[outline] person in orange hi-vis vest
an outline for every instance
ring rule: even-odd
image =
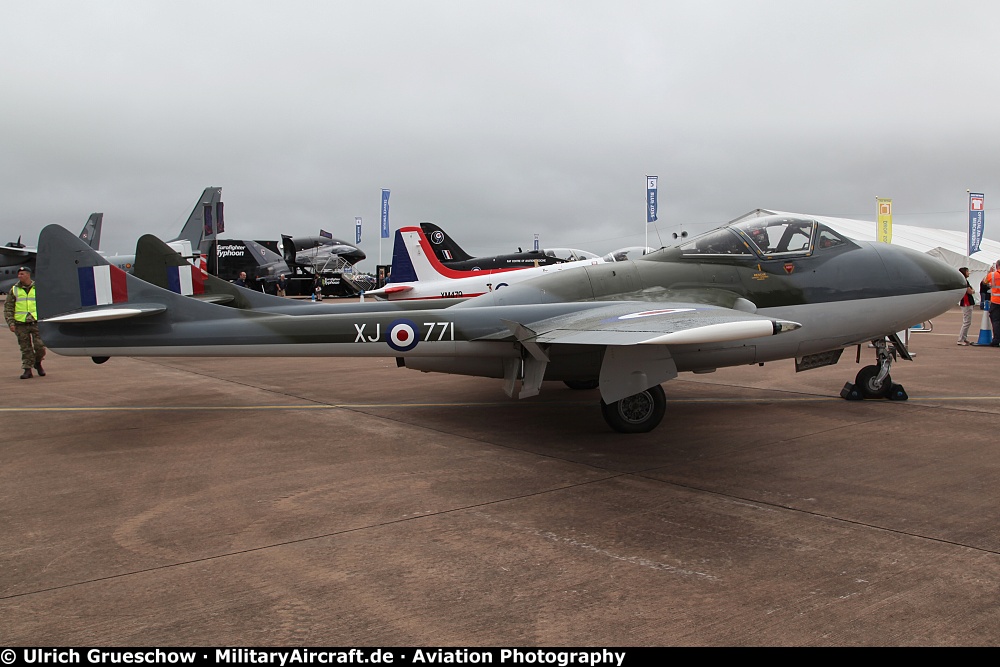
[[[995,347],[1000,347],[1000,270],[998,270],[1000,263],[999,259],[993,266],[982,282],[990,287],[990,306],[989,310],[990,318],[993,330],[993,339],[990,346]]]

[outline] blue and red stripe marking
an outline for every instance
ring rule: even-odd
[[[82,307],[113,304],[128,302],[127,279],[127,274],[119,268],[107,265],[88,267],[78,267],[78,274],[81,302]]]

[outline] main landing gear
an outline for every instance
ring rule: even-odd
[[[912,359],[895,333],[888,340],[884,338],[872,340],[876,353],[876,364],[863,367],[858,373],[853,384],[847,382],[841,392],[841,396],[848,400],[856,400],[882,398],[886,398],[890,400],[907,400],[908,396],[902,386],[893,383],[890,374],[890,368],[898,353],[906,359]]]
[[[643,433],[651,431],[661,422],[665,412],[666,400],[664,391],[660,385],[655,386],[610,404],[601,401],[602,413],[607,423],[615,430],[622,433]]]

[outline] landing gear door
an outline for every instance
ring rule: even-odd
[[[636,345],[632,346],[608,346],[605,350],[599,378],[599,385],[602,399],[609,404],[643,391],[677,376],[677,368],[668,348],[661,345]]]

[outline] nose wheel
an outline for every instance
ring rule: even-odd
[[[897,350],[901,343],[895,335],[891,338],[892,348],[885,338],[872,340],[876,352],[877,364],[866,366],[860,370],[856,376],[854,384],[846,383],[840,395],[847,400],[857,400],[883,398],[891,400],[907,400],[908,396],[902,386],[892,382],[890,371],[891,365],[895,358]],[[905,353],[904,357],[909,358],[909,354]]]

